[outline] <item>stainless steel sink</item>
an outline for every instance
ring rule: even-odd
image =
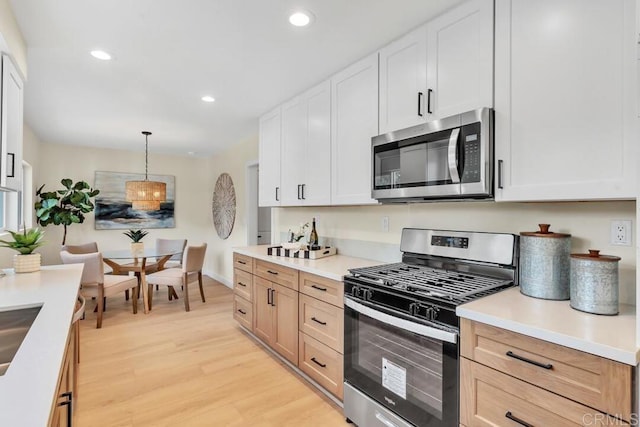
[[[42,306],[32,307],[0,311],[0,375],[4,375],[38,314]]]

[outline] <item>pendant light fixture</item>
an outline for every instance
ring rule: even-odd
[[[142,131],[142,134],[145,135],[145,181],[126,181],[126,201],[132,202],[132,208],[136,210],[160,210],[160,203],[166,201],[166,183],[162,182],[148,180],[148,136],[152,134],[150,131]]]

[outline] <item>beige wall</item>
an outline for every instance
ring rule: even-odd
[[[207,191],[208,175],[205,167],[207,160],[188,157],[158,155],[151,152],[149,156],[149,173],[158,173],[176,176],[176,227],[169,229],[150,229],[145,241],[153,242],[155,238],[186,238],[190,243],[198,244],[204,241],[203,230],[210,226],[209,214],[207,208],[209,195]],[[61,188],[60,179],[69,178],[75,181],[84,180],[93,186],[95,171],[144,172],[144,152],[134,152],[73,146],[60,144],[40,143],[38,167],[34,182],[36,187],[46,183],[45,189],[52,190]],[[97,241],[101,250],[129,248],[129,239],[121,233],[125,230],[95,230],[94,217],[92,212],[83,224],[74,224],[68,228],[67,243],[76,244],[91,241]],[[62,240],[63,230],[62,226],[49,225],[44,229],[47,244],[38,251],[43,254],[43,264],[56,264],[60,262],[58,253]]]
[[[205,231],[209,246],[207,252],[207,264],[210,268],[208,274],[230,287],[233,279],[232,248],[238,246],[246,246],[247,240],[246,193],[246,177],[247,163],[258,159],[258,144],[257,136],[233,146],[227,150],[211,157],[208,161],[208,172],[207,203],[209,219]],[[211,202],[215,183],[219,175],[226,172],[233,178],[236,196],[236,216],[233,230],[228,239],[224,240],[217,235],[211,217]]]
[[[552,231],[572,233],[572,252],[585,252],[589,249],[600,249],[602,253],[621,256],[620,269],[621,301],[635,304],[635,285],[636,259],[635,246],[614,246],[609,244],[610,223],[611,219],[634,219],[636,215],[636,203],[632,201],[622,202],[529,203],[462,202],[395,205],[309,208],[278,208],[275,213],[274,236],[278,237],[290,228],[294,229],[302,222],[310,221],[313,216],[319,217],[318,230],[320,238],[327,237],[399,244],[402,227],[409,227],[504,232],[514,233],[537,230],[537,223],[550,223]],[[389,232],[382,232],[381,221],[383,216],[389,216]]]
[[[0,50],[2,50],[2,38],[8,47],[8,51],[14,59],[18,67],[26,79],[27,73],[27,47],[12,10],[9,0],[0,0]]]
[[[167,174],[176,176],[176,229],[151,229],[145,241],[152,243],[155,238],[187,238],[190,244],[208,243],[204,272],[230,286],[233,278],[232,261],[232,247],[246,245],[246,206],[245,182],[246,166],[248,162],[257,160],[258,153],[257,136],[235,145],[228,150],[207,159],[149,154],[149,172]],[[60,144],[42,143],[29,127],[25,126],[24,157],[34,168],[34,191],[44,183],[48,190],[58,189],[62,178],[70,178],[75,181],[84,180],[93,186],[95,171],[143,172],[145,153],[83,147]],[[237,206],[234,228],[229,238],[223,241],[217,234],[213,225],[211,210],[212,195],[217,177],[224,172],[229,173],[233,179],[236,192]],[[94,215],[90,213],[84,224],[74,224],[68,228],[67,243],[76,244],[96,240],[102,250],[128,248],[129,239],[121,233],[125,230],[95,230]],[[59,250],[63,234],[63,227],[50,225],[44,228],[46,245],[39,249],[45,265],[60,263]],[[0,268],[9,268],[15,251],[0,249]]]

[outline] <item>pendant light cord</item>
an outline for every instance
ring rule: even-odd
[[[148,181],[148,135],[145,135],[145,181]]]
[[[142,134],[145,135],[145,181],[148,181],[148,136],[152,134],[151,132],[147,131],[142,131]]]

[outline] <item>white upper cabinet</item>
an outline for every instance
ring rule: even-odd
[[[281,175],[282,197],[282,206],[321,205],[328,205],[331,201],[330,170],[331,166],[331,139],[330,128],[331,89],[330,82],[326,81],[288,102],[282,105],[282,170]]]
[[[279,206],[281,198],[280,178],[281,168],[281,156],[280,152],[281,136],[281,110],[278,108],[261,117],[259,123],[259,206]]]
[[[493,106],[493,0],[470,0],[431,21],[427,25],[427,79],[426,110],[428,120],[437,119],[480,108]]]
[[[379,112],[380,134],[480,108],[493,106],[493,0],[470,0],[438,17],[390,44],[380,50],[380,105]]]
[[[2,55],[1,122],[0,120],[1,138],[0,163],[0,186],[16,190],[21,190],[22,186],[23,119],[23,83],[22,78],[8,55]]]
[[[281,106],[282,121],[281,132],[281,178],[280,182],[282,191],[281,206],[293,206],[301,204],[300,189],[301,184],[304,180],[304,168],[306,157],[307,123],[307,112],[306,104],[300,95],[292,100],[287,102]]]
[[[495,91],[496,201],[620,199],[636,197],[636,172],[638,159],[636,46],[638,34],[635,28],[636,0],[536,0],[496,0]]]
[[[379,115],[379,133],[385,133],[423,123],[426,121],[427,70],[427,26],[422,26],[401,38],[381,49],[379,53],[380,70],[379,87],[380,104]]]
[[[331,138],[332,174],[331,181],[332,189],[331,200],[333,205],[366,204],[378,203],[371,196],[371,137],[378,135],[378,54],[376,53],[361,60],[335,75],[331,79]]]

